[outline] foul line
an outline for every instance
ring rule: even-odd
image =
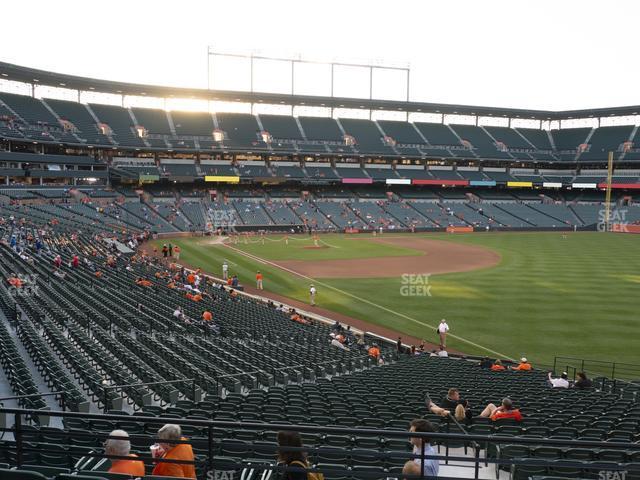
[[[421,321],[404,314],[375,303],[346,291],[340,289],[308,276],[278,264],[241,250],[225,243],[223,245],[246,257],[263,264],[273,266],[290,273],[347,296],[375,307],[387,312],[415,323],[424,327],[428,327],[434,329],[438,327]],[[515,361],[516,360],[506,355],[483,346],[464,338],[454,334],[447,334],[455,339],[490,353],[507,360]]]

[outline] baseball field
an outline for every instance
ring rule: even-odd
[[[468,353],[510,358],[526,356],[534,363],[552,364],[555,354],[640,364],[640,237],[629,234],[591,233],[548,233],[397,234],[320,235],[317,240],[307,235],[253,237],[223,244],[217,238],[201,237],[166,240],[182,248],[181,262],[221,277],[222,261],[228,261],[230,274],[237,274],[242,284],[255,288],[255,275],[259,269],[264,276],[265,293],[278,299],[283,297],[308,303],[310,283],[316,285],[318,310],[352,318],[357,327],[365,323],[386,333],[437,342],[435,327],[445,317],[451,328],[448,344],[449,348]]]

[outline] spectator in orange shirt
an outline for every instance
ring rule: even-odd
[[[497,359],[493,365],[491,366],[491,370],[494,371],[503,371],[507,369],[502,365],[502,364],[501,360]]]
[[[109,437],[120,437],[118,438],[108,438],[104,444],[106,455],[137,458],[137,456],[130,453],[130,443],[127,432],[122,430],[115,430],[110,433]],[[107,472],[111,473],[126,474],[135,477],[141,477],[145,475],[145,466],[143,462],[139,460],[112,459],[110,468]]]
[[[256,275],[256,281],[257,289],[262,290],[263,288],[263,276],[259,270]]]
[[[375,344],[371,346],[368,351],[368,355],[377,360],[379,359],[380,355],[380,350],[377,345],[376,346]]]
[[[518,366],[516,367],[511,367],[511,370],[522,371],[529,371],[533,370],[531,365],[527,360],[527,358],[523,357],[522,357]]]
[[[198,302],[202,301],[202,295],[198,293],[195,295],[193,295],[192,300]]]
[[[22,281],[15,275],[13,275],[8,278],[8,283],[12,286],[17,288],[21,288],[22,286]]]
[[[195,282],[195,275],[192,273],[190,273],[187,277],[187,282],[190,284],[194,284]]]
[[[290,319],[298,323],[305,325],[310,324],[304,318],[293,309],[292,308]]]
[[[504,398],[500,407],[498,407],[492,403],[488,404],[480,414],[481,417],[488,417],[494,421],[505,419],[512,419],[516,421],[522,421],[523,418],[521,412],[517,409],[513,408],[513,404],[511,398]]]
[[[194,462],[195,459],[191,445],[186,443],[174,443],[188,440],[181,436],[181,431],[180,426],[172,424],[165,424],[158,432],[159,445],[162,459]],[[194,464],[190,464],[158,462],[153,470],[152,474],[158,476],[163,476],[196,479],[195,469]],[[163,440],[169,441],[171,443],[164,443]]]
[[[213,318],[212,314],[210,311],[206,310],[207,311],[204,311],[202,315],[202,319],[206,322],[211,322]]]
[[[98,278],[101,278],[103,274],[102,273],[102,272],[98,270],[98,271],[95,272],[95,276]]]
[[[141,277],[136,280],[136,284],[140,286],[147,287],[148,287],[152,286],[152,282]]]

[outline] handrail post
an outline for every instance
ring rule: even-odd
[[[208,457],[209,471],[214,471],[214,464],[213,466],[214,458],[214,446],[213,429],[211,425],[209,425],[208,430]]]
[[[612,370],[611,379],[614,380],[615,380],[615,374],[616,364],[614,361],[612,365]]]
[[[16,458],[17,466],[21,467],[23,463],[23,450],[22,419],[20,413],[16,413],[14,419],[14,423],[16,447],[17,456]]]
[[[196,399],[196,393],[197,385],[196,380],[194,377],[192,384],[192,390],[193,400],[195,403]]]
[[[480,457],[480,448],[479,444],[475,443],[475,455],[474,453],[475,460],[474,475],[474,479],[477,480],[479,479]]]
[[[446,441],[445,448],[445,465],[448,465],[449,457],[449,441],[444,440]],[[450,435],[450,425],[451,421],[450,419],[450,415],[447,415],[446,420],[446,433]]]
[[[554,360],[553,369],[554,375],[556,371],[556,370],[557,356],[554,356]]]
[[[425,461],[425,442],[423,438],[420,438],[421,442],[421,451],[420,478],[422,480],[424,479]]]
[[[106,386],[103,387],[103,392],[104,396],[103,398],[104,406],[103,410],[105,414],[108,412],[108,387]]]

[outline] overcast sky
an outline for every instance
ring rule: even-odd
[[[411,100],[507,107],[541,108],[551,110],[630,105],[640,105],[640,28],[640,1],[544,0],[477,0],[313,1],[208,1],[202,0],[160,1],[137,0],[101,2],[70,0],[57,2],[20,0],[2,2],[2,39],[0,43],[0,60],[31,67],[107,79],[178,86],[207,87],[207,44],[219,50],[258,50],[267,55],[300,54],[305,58],[327,58],[411,64]],[[247,66],[220,58],[215,62],[214,86],[241,89],[249,88]],[[290,73],[285,65],[256,65],[254,84],[257,90],[290,90]],[[336,78],[336,94],[368,96],[368,73],[360,71],[340,71]],[[296,77],[297,93],[326,93],[329,83],[324,69],[299,69]],[[401,98],[406,94],[403,76],[376,74],[373,91],[378,98]]]

